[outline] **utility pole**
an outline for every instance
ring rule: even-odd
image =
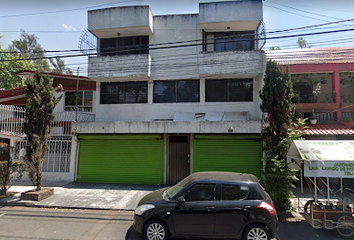
[[[79,71],[80,67],[78,67],[77,70],[77,79],[76,94],[76,107],[75,122],[78,122],[78,104],[79,88]]]

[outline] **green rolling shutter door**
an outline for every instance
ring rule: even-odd
[[[194,144],[194,153],[193,170],[194,172],[207,171],[226,171],[250,173],[258,176],[259,178],[262,166],[262,141],[261,136],[235,136],[229,135],[225,136],[205,135],[195,135]]]
[[[84,135],[79,137],[79,152],[78,161],[77,182],[103,183],[139,184],[163,184],[163,138],[159,135]]]

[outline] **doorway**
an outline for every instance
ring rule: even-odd
[[[168,183],[170,184],[174,184],[178,182],[189,175],[190,175],[190,154],[189,137],[187,136],[170,136],[169,139],[169,179]]]

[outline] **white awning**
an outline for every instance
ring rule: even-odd
[[[300,169],[303,163],[304,176],[311,177],[323,177],[346,178],[354,178],[354,141],[319,141],[301,140],[297,140],[292,143],[287,155],[287,159],[291,168]]]

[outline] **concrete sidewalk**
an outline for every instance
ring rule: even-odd
[[[0,199],[0,206],[25,206],[48,207],[66,208],[89,209],[95,209],[134,210],[139,200],[144,196],[154,190],[165,187],[162,185],[134,185],[112,184],[97,184],[79,183],[57,182],[43,182],[43,187],[54,187],[54,194],[48,198],[40,201],[35,201],[21,200],[20,197],[22,192],[28,191],[34,189],[30,182],[24,181],[18,182],[7,191],[10,193],[14,193],[14,195],[9,197]]]
[[[30,181],[19,181],[7,191],[10,193],[15,193],[14,195],[9,197],[0,199],[0,205],[13,206],[29,206],[46,207],[69,208],[85,209],[130,210],[134,210],[137,204],[142,197],[151,192],[160,188],[166,187],[166,185],[154,185],[108,184],[96,184],[68,182],[42,182],[43,187],[54,187],[54,195],[44,200],[38,201],[21,200],[20,197],[22,192],[23,192],[35,189]],[[299,193],[299,189],[295,189],[295,194],[298,198],[291,199],[294,209],[299,211],[298,207],[303,208],[306,201],[312,199],[308,191],[302,194]],[[297,219],[301,219],[299,214]]]

